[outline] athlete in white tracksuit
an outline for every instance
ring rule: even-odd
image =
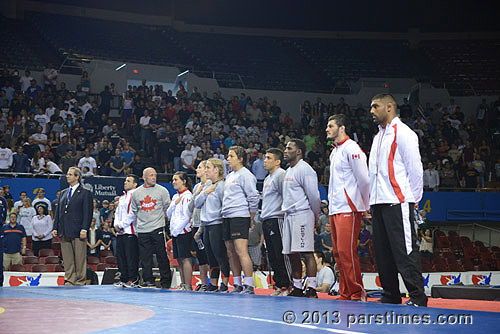
[[[374,119],[379,125],[379,131],[373,141],[369,161],[370,189],[370,202],[373,219],[373,236],[375,255],[381,283],[384,290],[381,301],[387,303],[401,303],[398,276],[399,271],[410,296],[409,305],[427,306],[427,298],[424,292],[424,284],[421,272],[420,258],[413,221],[414,208],[422,198],[423,188],[423,169],[419,150],[418,137],[412,130],[397,117],[397,105],[393,97],[388,94],[379,94],[372,99],[371,106],[371,113]]]

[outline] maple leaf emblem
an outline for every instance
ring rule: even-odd
[[[152,200],[150,196],[148,195],[143,199],[145,200],[140,201],[141,207],[143,211],[151,211],[155,209],[157,202],[156,200]]]

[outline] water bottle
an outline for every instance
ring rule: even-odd
[[[199,250],[203,250],[204,248],[204,244],[202,240],[200,239],[202,238],[200,238],[196,240],[197,245]]]

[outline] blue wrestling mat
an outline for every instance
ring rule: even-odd
[[[153,289],[128,289],[109,286],[86,286],[82,287],[0,287],[0,328],[3,333],[35,332],[40,333],[77,333],[88,332],[111,333],[242,333],[319,333],[323,332],[344,333],[392,333],[396,331],[406,333],[486,333],[498,331],[500,313],[430,308],[420,308],[397,305],[288,297],[281,297],[222,294]]]

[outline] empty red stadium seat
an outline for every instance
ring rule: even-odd
[[[459,236],[457,232],[452,230],[448,231],[448,237],[450,238],[454,237],[452,238],[459,238]]]
[[[58,264],[55,266],[55,267],[54,271],[57,272],[64,272],[64,269],[62,265]]]
[[[47,265],[48,264],[59,264],[60,262],[60,258],[56,256],[48,256],[46,257],[40,258],[40,263],[42,263],[42,259],[44,261],[43,263]]]
[[[437,230],[434,232],[434,236],[435,238],[446,237],[446,235],[443,231]]]
[[[31,272],[47,272],[49,271],[46,265],[44,264],[36,264],[31,268]]]
[[[38,257],[34,256],[22,256],[23,264],[39,264],[39,260]]]
[[[28,248],[25,250],[25,255],[23,256],[34,256],[34,253],[32,249]]]
[[[361,263],[368,264],[373,264],[373,259],[370,257],[360,257],[359,260],[360,265]]]
[[[450,243],[447,237],[440,237],[437,239],[438,245],[438,247],[441,249],[449,249],[450,245]]]
[[[454,264],[449,264],[449,270],[452,271],[461,272],[465,271],[463,266],[461,264],[457,263],[452,263]]]
[[[473,247],[469,246],[470,247],[464,247],[464,257],[467,258],[474,258],[476,257],[476,253]]]
[[[9,271],[22,272],[27,272],[27,270],[25,266],[21,264],[12,264],[9,269]]]
[[[55,271],[57,264],[45,264],[46,268],[47,266],[48,272],[55,272],[56,270]]]
[[[473,241],[475,242],[473,243],[475,247],[485,247],[484,243],[482,241],[476,240],[477,241]]]
[[[54,250],[52,249],[40,249],[39,252],[39,257],[54,256]]]
[[[93,271],[97,271],[97,265],[95,264],[88,264],[88,268],[89,266]]]
[[[61,250],[61,243],[59,242],[54,242],[53,240],[52,245],[52,249],[55,250]]]
[[[463,237],[460,237],[462,241],[462,245],[465,247],[472,247],[473,245],[469,238],[465,236],[461,236]]]
[[[106,257],[105,258],[105,263],[110,264],[117,264],[117,258],[114,256],[108,256]]]
[[[434,271],[434,268],[432,264],[428,263],[422,263],[422,272],[427,273]]]
[[[475,265],[474,268],[475,271],[490,271],[490,267],[488,265],[484,264],[478,264],[480,265]]]
[[[103,258],[110,256],[114,256],[114,255],[113,251],[109,250],[101,250],[100,253],[101,253],[101,257],[105,257]]]
[[[108,269],[109,265],[105,263],[99,263],[98,265],[97,263],[96,270],[97,271],[104,271],[107,267]]]
[[[99,258],[94,256],[88,256],[87,259],[87,264],[88,264],[91,265],[89,264],[96,265],[100,263],[100,262]]]
[[[449,271],[449,266],[445,263],[441,263],[443,264],[435,264],[434,267],[435,265],[435,270],[439,272],[445,272]]]

